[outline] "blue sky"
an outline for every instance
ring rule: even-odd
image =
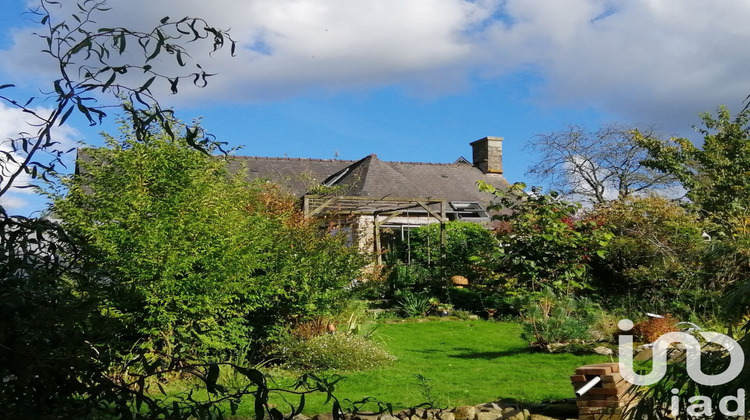
[[[534,136],[577,124],[593,129],[608,122],[654,127],[664,135],[690,136],[699,112],[710,111],[723,103],[736,110],[750,91],[750,48],[744,47],[750,38],[750,2],[689,0],[320,0],[217,0],[211,3],[197,0],[111,0],[112,11],[100,17],[99,26],[149,27],[164,16],[202,16],[216,26],[229,29],[239,45],[237,58],[221,52],[210,58],[196,53],[197,61],[216,75],[206,89],[187,89],[172,97],[165,86],[154,88],[166,104],[173,106],[184,121],[201,116],[206,129],[247,155],[358,159],[375,152],[383,160],[445,162],[471,154],[468,143],[485,136],[504,137],[504,166],[508,180],[533,182],[523,175],[536,158],[522,147]],[[28,6],[22,0],[5,0],[0,18],[0,84],[15,83],[18,88],[6,93],[22,101],[48,87],[53,73],[41,54],[33,23],[19,14]],[[98,130],[114,131],[111,121],[93,129],[77,119],[56,133],[65,141],[100,145]],[[18,193],[2,199],[11,212],[28,213],[42,205],[29,194]],[[20,130],[18,115],[0,105],[0,136],[7,137]]]

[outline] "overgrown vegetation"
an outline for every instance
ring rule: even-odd
[[[366,260],[341,237],[322,231],[318,222],[303,218],[295,201],[270,184],[248,183],[242,173],[230,173],[219,154],[223,148],[198,125],[177,124],[171,111],[161,109],[151,92],[152,84],[165,81],[173,93],[186,78],[203,87],[210,74],[203,70],[168,75],[156,67],[167,52],[182,69],[190,57],[184,44],[207,39],[215,51],[233,42],[227,33],[198,18],[162,19],[148,32],[95,27],[94,15],[106,11],[106,1],[83,0],[66,22],[50,12],[61,3],[43,0],[36,11],[50,55],[61,72],[45,90],[53,107],[47,116],[26,101],[0,96],[1,100],[36,119],[36,131],[8,140],[14,153],[5,152],[0,168],[0,197],[24,174],[47,185],[54,215],[62,222],[11,216],[0,206],[0,375],[5,415],[12,418],[78,418],[90,416],[198,418],[220,417],[239,408],[243,396],[252,396],[254,416],[278,419],[282,413],[268,403],[271,391],[305,395],[319,391],[332,401],[334,417],[340,414],[341,403],[330,393],[339,380],[305,374],[286,389],[273,389],[261,372],[246,365],[276,360],[298,369],[335,370],[387,369],[393,358],[370,339],[374,332],[361,310],[347,309],[352,281],[361,276]],[[673,315],[639,322],[633,331],[641,341],[652,341],[686,319],[723,323],[748,352],[750,269],[750,110],[733,117],[722,107],[715,116],[704,115],[700,148],[686,139],[662,140],[640,131],[604,130],[581,143],[582,129],[539,138],[554,172],[572,169],[578,183],[568,192],[587,197],[598,205],[587,210],[555,193],[517,184],[506,190],[482,189],[495,195],[500,210],[493,232],[475,223],[448,222],[446,248],[440,247],[440,228],[434,224],[409,231],[408,248],[394,248],[384,284],[365,287],[409,317],[442,314],[520,317],[525,341],[549,351],[553,344],[611,339],[614,330],[608,310],[633,314],[652,312]],[[126,115],[120,137],[106,137],[107,148],[82,151],[80,171],[68,179],[56,171],[64,154],[50,132],[77,111],[92,125],[106,117],[105,108],[87,95],[94,90],[115,95]],[[680,365],[671,365],[666,381],[644,392],[639,414],[661,417],[658,407],[675,387],[689,395],[729,396],[748,380],[746,371],[726,386],[709,388],[693,385]],[[480,350],[455,346],[448,349],[459,367],[464,360],[488,360],[513,356],[540,361],[522,345]],[[433,383],[417,372],[423,398],[435,405],[433,390],[451,380],[455,367],[442,361]],[[689,200],[675,201],[645,194],[649,188],[671,186],[678,180]],[[727,355],[711,351],[704,365],[708,372],[721,371]],[[446,339],[438,344],[423,340],[419,352],[445,353]],[[161,383],[180,380],[191,385],[168,396]],[[145,76],[131,84],[122,81],[125,74]],[[452,287],[451,276],[469,283],[465,288]],[[341,191],[317,187],[313,192],[338,195]],[[558,370],[535,373],[535,377],[560,376]],[[528,393],[516,396],[530,401],[543,395]],[[305,399],[300,399],[292,414],[302,411]],[[585,359],[565,359],[573,366]],[[463,397],[444,392],[454,402]],[[14,86],[2,83],[3,94]],[[514,368],[526,361],[516,357]]]
[[[316,223],[302,217],[293,200],[270,186],[247,184],[241,174],[229,174],[223,161],[189,147],[184,139],[155,131],[147,139],[135,140],[129,131],[119,139],[107,138],[109,148],[85,150],[79,174],[63,182],[65,195],[52,194],[54,214],[62,221],[39,230],[39,223],[3,223],[4,245],[17,244],[4,250],[2,314],[10,321],[2,326],[4,392],[13,413],[43,413],[49,411],[74,417],[111,409],[119,415],[146,407],[153,416],[163,412],[173,416],[205,416],[222,408],[214,404],[212,394],[226,394],[218,400],[237,400],[242,394],[252,394],[262,402],[265,385],[256,371],[225,363],[245,376],[251,386],[232,390],[217,383],[221,362],[235,357],[252,363],[270,358],[279,344],[286,341],[290,326],[318,317],[335,314],[348,300],[345,285],[358,276],[365,260],[355,249],[346,246],[344,238],[320,231]],[[166,407],[161,399],[145,396],[154,382],[186,375],[200,377],[210,391],[204,400],[192,400],[188,393],[176,399],[178,406]],[[343,343],[349,343],[350,359],[367,353],[356,335],[351,341],[342,334]]]
[[[53,210],[65,228],[82,236],[93,250],[91,262],[112,278],[117,287],[116,296],[107,296],[101,311],[117,314],[142,348],[169,356],[176,353],[223,359],[227,352],[250,346],[260,359],[273,343],[282,339],[286,326],[337,312],[346,302],[346,285],[357,276],[365,261],[355,249],[345,246],[343,238],[320,232],[316,224],[303,218],[293,199],[266,185],[248,183],[241,173],[229,175],[224,161],[194,150],[183,141],[155,131],[146,141],[136,141],[132,133],[125,131],[119,140],[107,137],[108,148],[84,150],[79,174],[66,183],[67,195],[54,197]]]
[[[644,138],[639,140],[649,151],[651,158],[647,163],[654,168],[677,177],[685,188],[690,202],[685,206],[707,224],[705,239],[709,244],[704,255],[704,271],[706,279],[699,287],[718,290],[719,303],[716,307],[719,317],[728,327],[727,334],[735,336],[744,352],[747,367],[750,345],[747,333],[750,327],[747,321],[749,311],[747,293],[750,288],[748,280],[749,232],[747,228],[747,215],[750,209],[747,192],[747,174],[750,170],[750,112],[747,108],[733,118],[725,107],[720,107],[715,117],[708,114],[703,115],[704,126],[699,131],[705,137],[702,147],[695,146],[686,139],[672,139],[668,142],[659,142]],[[686,398],[697,395],[717,401],[728,395],[736,395],[748,382],[747,368],[741,371],[735,379],[727,383],[714,386],[705,386],[692,381],[683,364],[669,364],[665,378],[650,388],[641,390],[641,402],[632,413],[636,417],[665,418],[670,414],[660,409],[662,403],[673,396],[672,389],[677,389],[683,407],[687,407]],[[710,351],[702,357],[701,370],[709,375],[723,372],[728,362],[728,352]],[[677,413],[677,418],[689,418],[689,413],[684,409]],[[714,418],[724,418],[724,412],[714,411]]]
[[[432,224],[413,229],[410,233],[410,259],[412,264],[416,264],[426,267],[439,267],[441,276],[448,277],[459,275],[466,277],[472,282],[483,281],[488,277],[493,277],[495,274],[476,262],[489,257],[499,243],[492,233],[480,224],[461,221],[452,221],[447,223],[445,229],[446,235],[445,260],[441,258],[442,250],[440,244],[440,224]],[[398,250],[403,261],[407,261],[403,256],[409,251],[405,249],[407,245],[403,244]]]

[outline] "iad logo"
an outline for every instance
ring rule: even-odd
[[[652,371],[645,375],[635,374],[633,367],[633,336],[623,334],[619,336],[619,356],[620,372],[625,380],[634,385],[652,385],[664,377],[667,367],[667,351],[671,343],[682,343],[685,347],[687,372],[692,380],[703,385],[712,386],[726,384],[738,376],[744,365],[744,352],[738,343],[730,337],[720,333],[712,332],[698,332],[708,342],[717,344],[728,350],[730,357],[730,363],[727,369],[720,374],[710,375],[704,374],[701,369],[701,345],[693,335],[683,332],[670,332],[659,337],[653,344],[653,364]],[[633,321],[624,319],[618,322],[618,327],[624,331],[630,331],[633,327]]]

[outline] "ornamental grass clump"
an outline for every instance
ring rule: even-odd
[[[324,370],[329,369],[350,371],[371,369],[397,360],[378,344],[361,336],[350,334],[333,332],[306,340],[297,340],[283,351],[287,365],[291,367],[309,370]]]

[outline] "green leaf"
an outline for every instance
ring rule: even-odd
[[[105,92],[110,85],[116,80],[117,72],[113,71],[112,72],[112,73],[108,80],[102,85],[102,92]]]
[[[168,79],[170,83],[170,88],[172,93],[174,94],[178,93],[177,84],[178,86],[179,78],[177,77],[173,79]]]
[[[119,41],[118,50],[119,54],[123,54],[126,48],[126,36],[124,32],[122,33],[121,33],[118,39],[119,39]]]
[[[62,87],[61,88],[62,79],[58,79],[53,82],[53,83],[55,91],[58,95],[63,96],[64,94]]]
[[[255,412],[256,420],[263,420],[265,417],[265,409],[264,400],[258,395],[255,399]]]
[[[71,114],[75,106],[71,105],[69,108],[62,117],[59,122],[58,126],[62,126]]]
[[[70,50],[69,54],[72,55],[76,54],[85,48],[90,48],[91,46],[91,42],[90,38],[85,38],[84,40],[79,43]]]
[[[278,409],[274,407],[273,409],[272,407],[269,413],[271,417],[272,420],[283,420],[284,418],[283,413],[281,413]]]
[[[137,92],[142,92],[147,91],[150,86],[154,81],[156,77],[157,76],[154,76],[152,77],[144,83],[144,85],[139,88]]]
[[[294,413],[294,415],[298,415],[301,414],[304,409],[305,405],[305,394],[302,394],[300,397],[300,401],[298,406]]]
[[[332,409],[332,415],[334,419],[335,420],[342,420],[341,412],[342,412],[340,404],[338,400],[334,400],[333,402]]]
[[[247,378],[257,386],[263,389],[266,385],[266,381],[265,377],[259,370],[255,369],[247,368],[239,366],[235,366],[236,370]]]

